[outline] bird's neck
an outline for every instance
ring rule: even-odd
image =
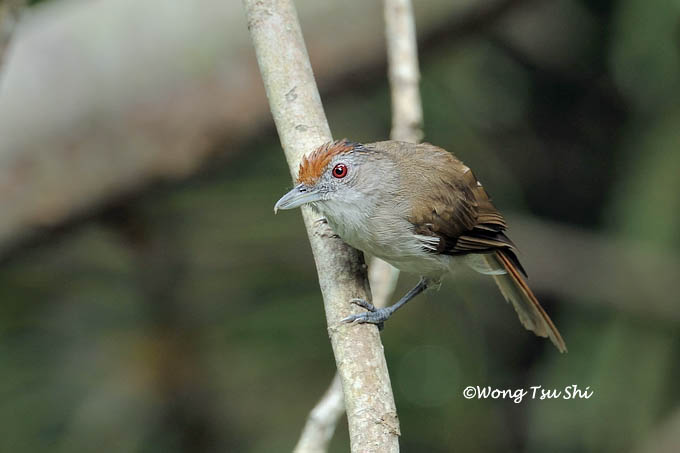
[[[346,242],[356,247],[356,241],[367,233],[370,229],[371,218],[374,218],[377,205],[376,200],[369,196],[360,199],[339,201],[335,200],[330,200],[320,205],[319,210],[326,219],[333,230],[337,234]]]

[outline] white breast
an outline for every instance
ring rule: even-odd
[[[438,238],[414,234],[412,226],[404,216],[384,217],[379,209],[363,210],[355,209],[328,209],[328,214],[324,213],[332,229],[348,244],[371,255],[376,256],[386,261],[395,267],[405,272],[436,278],[449,271],[452,260],[449,256],[435,254],[427,250],[435,250],[438,244]]]

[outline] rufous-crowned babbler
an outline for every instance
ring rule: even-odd
[[[513,305],[523,326],[537,335],[549,338],[562,353],[567,350],[564,340],[525,281],[526,274],[516,255],[516,247],[505,233],[507,223],[492,203],[486,191],[470,169],[452,154],[429,143],[416,144],[397,141],[387,141],[365,144],[339,140],[321,146],[301,161],[295,187],[276,203],[274,211],[290,209],[309,204],[347,244],[384,260],[402,271],[419,274],[421,278],[418,284],[396,303],[384,308],[376,308],[368,301],[357,299],[350,301],[368,310],[348,317],[342,321],[382,325],[393,313],[430,286],[438,286],[443,276],[461,261],[480,273],[492,275],[504,297]]]

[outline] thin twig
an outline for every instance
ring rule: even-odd
[[[388,60],[388,72],[390,85],[392,106],[392,122],[391,139],[417,143],[424,136],[422,128],[423,118],[422,101],[419,88],[420,75],[418,58],[416,28],[411,0],[384,0],[384,12]],[[395,287],[399,273],[397,269],[375,256],[370,265],[369,277],[374,294],[374,302],[376,306],[386,306]]]
[[[328,389],[321,399],[316,405],[309,415],[301,436],[294,450],[294,453],[319,453],[327,450],[327,447],[335,431],[337,423],[339,419],[345,411],[344,407],[342,386],[339,375],[336,373]]]
[[[411,0],[384,0],[384,12],[386,31],[388,62],[388,71],[391,91],[392,109],[392,124],[391,139],[416,143],[423,138],[422,126],[423,118],[419,84],[420,77],[415,26]]]
[[[377,327],[373,325],[345,325],[339,321],[353,312],[349,302],[352,298],[369,298],[368,283],[362,254],[344,243],[313,217],[310,209],[303,209],[303,217],[316,263],[331,341],[343,389],[345,406],[347,410],[351,450],[355,452],[398,452],[399,425],[387,367]],[[295,9],[291,0],[243,0],[248,24],[271,110],[291,173],[295,177],[300,160],[304,154],[332,139],[315,82]]]

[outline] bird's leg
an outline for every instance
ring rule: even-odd
[[[353,299],[349,302],[364,308],[369,311],[349,316],[340,321],[347,323],[368,323],[377,324],[382,331],[383,324],[393,313],[419,294],[428,288],[430,281],[422,277],[417,285],[413,288],[398,301],[390,306],[382,308],[376,308],[368,301],[361,299]]]

